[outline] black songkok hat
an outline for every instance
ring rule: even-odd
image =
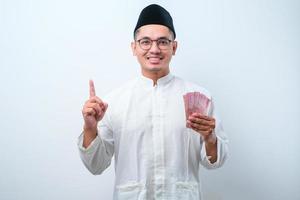
[[[152,24],[156,24],[163,25],[167,27],[173,32],[174,36],[175,39],[176,37],[176,35],[175,30],[173,25],[173,21],[171,16],[167,10],[160,6],[156,4],[151,4],[143,9],[140,14],[135,28],[134,31],[134,35],[137,29],[138,29],[142,26]]]

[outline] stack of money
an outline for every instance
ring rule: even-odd
[[[202,115],[207,115],[208,109],[210,103],[210,99],[209,99],[203,94],[199,92],[189,92],[184,95],[183,96],[185,108],[186,118],[187,120],[191,114],[192,115],[194,113],[199,113]]]

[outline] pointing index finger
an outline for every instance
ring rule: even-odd
[[[89,90],[90,94],[90,98],[95,96],[96,95],[95,90],[94,84],[93,80],[90,80],[89,83],[89,88],[90,92]]]

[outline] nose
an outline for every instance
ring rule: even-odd
[[[156,41],[153,41],[150,49],[149,50],[150,53],[160,53],[161,50],[160,50]]]

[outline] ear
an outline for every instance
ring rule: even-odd
[[[172,55],[175,55],[177,48],[177,41],[173,41],[172,51],[173,49]]]
[[[133,55],[136,56],[136,42],[134,41],[132,42],[131,43],[131,47]]]

